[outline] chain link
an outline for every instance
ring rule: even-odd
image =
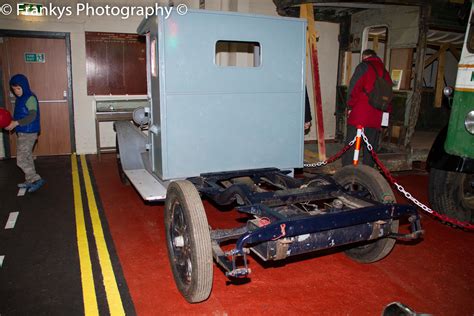
[[[353,146],[356,141],[356,138],[358,137],[354,137],[353,140],[348,143],[348,146],[351,147],[352,147],[352,144]]]
[[[383,165],[373,148],[363,130],[361,135],[366,145],[368,151],[369,151],[378,167],[381,169],[384,175],[391,184],[395,186],[400,193],[406,198],[424,211],[443,221],[447,222],[466,229],[472,230],[474,229],[474,225],[466,222],[462,222],[458,220],[450,218],[435,211],[430,208],[418,200],[401,185],[397,182],[395,178],[391,175],[390,171]],[[345,152],[353,146],[356,141],[357,137],[354,137],[342,150],[333,156],[326,160],[308,164],[304,164],[304,168],[308,168],[321,167],[326,165],[336,160],[342,156]]]
[[[373,151],[373,147],[372,146],[369,142],[367,137],[364,132],[364,130],[362,130],[362,135],[363,139],[366,144],[368,151],[371,152]]]
[[[395,179],[385,167],[378,158],[376,154],[373,150],[373,147],[368,140],[368,138],[362,130],[362,135],[363,139],[366,144],[368,151],[370,152],[378,166],[380,167],[387,178],[392,184],[396,186],[397,190],[405,196],[406,198],[425,211],[433,215],[433,210],[415,198],[412,194],[405,190],[403,186],[397,183]]]
[[[351,147],[352,147],[356,140],[356,137],[354,137],[354,139],[349,142],[344,148],[333,156],[323,161],[321,161],[314,163],[306,163],[303,165],[305,169],[306,168],[310,168],[321,167],[326,165],[338,159],[343,154]]]
[[[306,168],[310,168],[321,167],[327,165],[327,160],[325,161],[321,161],[314,163],[305,163],[304,166]]]
[[[396,182],[392,183],[397,187],[398,191],[402,193],[407,199],[411,201],[416,205],[425,211],[431,214],[433,214],[434,211],[430,208],[424,204],[419,201],[415,198],[408,192],[404,189],[404,187]]]
[[[390,172],[382,163],[373,149],[366,136],[363,131],[362,133],[363,139],[367,146],[367,148],[370,152],[374,160],[385,176],[392,185],[396,186],[397,190],[405,196],[409,200],[424,211],[443,221],[447,222],[452,224],[466,229],[472,230],[474,229],[474,225],[467,222],[462,222],[456,219],[450,218],[435,211],[430,208],[418,200],[411,194],[405,190],[403,186],[397,183],[396,179],[392,176]]]
[[[397,183],[395,179],[381,162],[378,158],[376,154],[373,150],[373,147],[368,140],[368,138],[362,130],[362,136],[365,143],[369,152],[370,152],[378,166],[381,168],[386,177],[392,184],[396,186],[397,190],[405,196],[406,198],[425,211],[431,214],[435,213],[433,210],[415,198],[412,194],[405,190],[403,186]]]

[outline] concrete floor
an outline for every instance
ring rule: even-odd
[[[163,228],[163,204],[145,204],[132,187],[124,187],[118,180],[113,156],[104,158],[101,162],[91,159],[93,168],[103,205],[135,308],[138,314],[146,315],[155,310],[160,310],[162,314],[191,314],[220,315],[265,314],[286,315],[290,314],[367,315],[379,315],[386,304],[398,300],[421,312],[443,315],[465,315],[474,313],[474,301],[472,301],[474,269],[474,234],[447,227],[422,213],[422,223],[427,235],[419,242],[398,242],[393,252],[384,260],[368,265],[356,263],[339,252],[319,253],[290,259],[277,263],[265,263],[251,255],[249,264],[253,271],[250,281],[244,284],[231,284],[218,268],[214,268],[214,285],[210,298],[203,303],[190,305],[179,294],[174,283],[168,261]],[[427,203],[427,173],[419,171],[404,173],[399,178],[399,182],[423,201]],[[209,203],[204,203],[211,227],[230,228],[241,222],[243,215],[235,211],[221,212]],[[406,202],[399,195],[398,202]]]

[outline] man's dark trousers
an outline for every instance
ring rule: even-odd
[[[380,133],[380,129],[372,128],[364,128],[364,132],[367,137],[369,142],[372,146],[374,151],[377,152],[378,150],[378,146]],[[360,152],[363,152],[363,156],[362,163],[369,166],[374,167],[375,163],[370,153],[367,149],[365,143],[362,138],[361,143],[361,148]],[[343,166],[349,165],[353,163],[355,144],[342,156],[342,162]],[[353,140],[357,133],[357,128],[351,125],[347,125],[347,133],[345,141],[346,146],[351,140]],[[361,161],[359,154],[359,162]]]

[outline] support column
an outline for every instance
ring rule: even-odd
[[[435,100],[434,107],[437,108],[441,108],[442,103],[443,91],[445,85],[444,81],[445,69],[446,53],[447,45],[442,45],[444,46],[440,48],[441,52],[438,59],[437,76],[436,85],[435,96]]]
[[[409,111],[408,124],[404,144],[402,144],[406,147],[410,144],[414,133],[419,114],[421,102],[421,92],[423,83],[424,65],[424,59],[426,48],[426,35],[428,31],[427,19],[429,18],[430,12],[430,6],[421,6],[420,9],[419,34],[417,46],[415,71],[416,75],[414,83],[412,100]]]
[[[313,82],[314,110],[316,118],[316,122],[318,149],[318,153],[320,161],[326,160],[326,152],[324,132],[324,127],[322,107],[322,102],[319,71],[319,65],[317,47],[317,35],[315,25],[313,4],[302,4],[300,8],[300,18],[306,18],[308,23],[307,40],[307,54],[306,62],[311,65],[311,70]],[[309,90],[312,87],[308,86]]]

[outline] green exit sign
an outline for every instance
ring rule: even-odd
[[[42,4],[32,3],[19,3],[17,6],[18,13],[21,15],[34,16],[42,16],[42,10],[43,6]]]
[[[25,62],[30,63],[45,63],[45,53],[26,53],[25,52],[24,57]]]

